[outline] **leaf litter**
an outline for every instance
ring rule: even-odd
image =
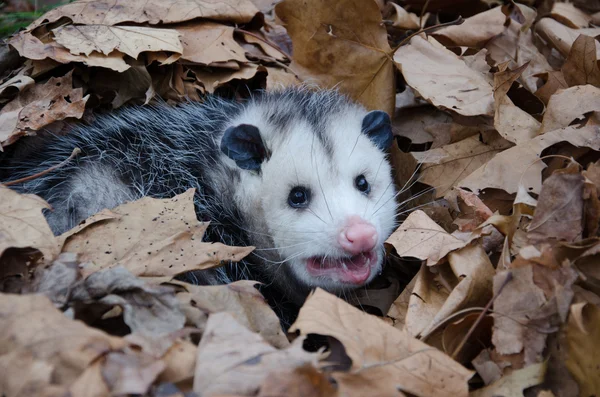
[[[599,395],[600,297],[600,101],[598,2],[481,2],[467,10],[449,2],[338,1],[165,0],[161,1],[79,0],[53,9],[6,41],[21,58],[17,67],[0,71],[0,140],[3,150],[32,134],[63,133],[64,124],[128,104],[146,104],[159,97],[170,103],[202,99],[207,94],[248,96],[253,89],[273,89],[302,82],[335,87],[371,109],[383,109],[393,116],[396,140],[391,154],[397,185],[408,187],[414,198],[402,204],[401,224],[386,244],[388,265],[397,287],[369,285],[363,294],[380,311],[379,318],[321,290],[313,291],[287,335],[252,280],[219,286],[197,286],[175,279],[178,275],[241,260],[254,249],[201,242],[207,224],[196,220],[192,190],[166,200],[146,198],[98,213],[62,236],[54,237],[42,214],[52,209],[38,197],[18,194],[0,185],[0,394],[7,396],[55,395],[240,396],[546,396]]]

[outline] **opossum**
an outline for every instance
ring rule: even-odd
[[[284,299],[300,305],[311,289],[318,287],[336,293],[365,285],[381,272],[384,258],[384,242],[394,229],[396,212],[395,189],[387,153],[393,139],[389,115],[381,111],[369,111],[336,91],[293,88],[277,92],[257,94],[242,103],[210,96],[202,103],[188,102],[175,106],[160,103],[150,106],[130,106],[99,117],[89,124],[73,125],[67,135],[46,137],[28,156],[17,156],[6,163],[13,180],[37,173],[65,160],[77,146],[82,153],[66,165],[38,178],[12,187],[21,192],[38,194],[54,208],[45,215],[54,234],[63,233],[95,213],[145,196],[168,198],[192,188],[196,189],[195,205],[199,219],[211,221],[204,240],[240,246],[256,246],[255,251],[244,262],[196,274],[198,284],[218,284],[240,279],[256,279],[277,290]]]

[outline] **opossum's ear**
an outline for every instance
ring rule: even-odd
[[[386,112],[380,111],[370,111],[364,118],[362,124],[362,130],[373,142],[380,150],[387,151],[391,145],[393,140],[393,135],[391,127],[391,121],[389,116]]]
[[[252,125],[242,124],[237,126],[228,128],[225,132],[222,138],[220,147],[222,152],[235,161],[240,168],[248,170],[258,170],[264,160],[267,156],[267,152],[263,142],[258,128]]]

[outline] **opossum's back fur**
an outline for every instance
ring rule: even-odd
[[[90,125],[75,125],[66,136],[49,137],[24,159],[16,158],[9,162],[11,180],[40,172],[68,158],[76,146],[83,151],[78,157],[59,169],[44,176],[15,187],[18,191],[37,194],[47,200],[55,210],[45,214],[52,229],[57,235],[68,230],[98,211],[146,196],[161,198],[171,197],[193,187],[197,189],[196,209],[200,219],[212,221],[204,239],[232,245],[250,245],[245,229],[257,223],[247,217],[262,215],[242,214],[233,202],[234,188],[240,178],[239,169],[225,166],[221,160],[220,141],[224,129],[237,117],[252,106],[261,110],[260,117],[285,133],[287,124],[301,122],[309,124],[325,148],[330,145],[323,132],[327,125],[345,112],[363,109],[349,102],[347,98],[332,91],[313,92],[294,89],[274,94],[258,95],[245,104],[209,96],[204,103],[186,103],[173,107],[163,104],[141,107],[127,107],[107,115],[100,116]],[[199,283],[213,284],[248,278],[270,283],[269,278],[260,272],[261,268],[243,263],[211,272],[201,272]]]

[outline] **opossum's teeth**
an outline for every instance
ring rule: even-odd
[[[376,264],[377,254],[373,251],[367,251],[351,257],[335,258],[312,257],[307,260],[307,270],[311,276],[325,276],[345,284],[358,285],[364,284],[370,277],[372,269]]]

